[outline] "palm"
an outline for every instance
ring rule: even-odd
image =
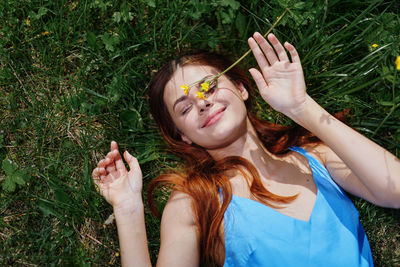
[[[115,171],[105,177],[103,182],[99,186],[102,194],[111,205],[116,205],[126,202],[124,201],[129,201],[136,192],[141,191],[141,185],[135,184],[135,178],[132,172],[127,172],[125,169],[125,172],[119,171]]]
[[[249,43],[255,57],[259,65],[261,72],[255,69],[251,69],[250,71],[257,84],[263,98],[272,108],[289,116],[298,109],[302,107],[306,99],[306,91],[303,73],[299,57],[293,46],[285,44],[291,54],[292,62],[290,62],[286,52],[275,36],[271,35],[269,38],[274,47],[275,51],[261,35],[255,34],[255,39],[249,39]]]
[[[302,69],[300,63],[281,62],[277,62],[264,70],[263,71],[266,82],[262,88],[259,88],[262,97],[266,101],[276,110],[283,112],[294,107],[301,105],[305,100],[305,87]]]

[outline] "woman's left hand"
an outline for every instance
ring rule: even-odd
[[[261,71],[254,68],[249,70],[256,83],[263,98],[271,107],[291,118],[298,116],[304,110],[308,97],[306,90],[303,72],[299,56],[294,46],[286,42],[284,45],[291,55],[292,62],[290,61],[284,48],[277,38],[273,34],[269,34],[268,39],[274,48],[271,46],[261,34],[256,32],[253,36],[253,38],[249,38],[248,42],[257,61]]]

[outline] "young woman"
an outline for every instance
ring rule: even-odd
[[[218,79],[217,87],[213,82],[203,98],[198,96],[201,80],[207,80],[224,70],[230,63],[220,56],[208,53],[188,55],[170,62],[161,69],[153,80],[149,94],[152,113],[172,151],[184,159],[182,170],[162,175],[151,184],[149,198],[155,186],[161,184],[171,184],[173,190],[164,210],[161,225],[161,243],[157,266],[197,266],[201,263],[234,266],[369,266],[373,265],[369,244],[355,208],[342,189],[380,206],[400,208],[400,161],[395,156],[350,128],[328,113],[307,95],[300,59],[294,47],[286,42],[283,47],[273,34],[268,35],[269,43],[257,32],[248,42],[260,68],[249,70],[264,100],[272,107],[292,119],[300,126],[290,127],[276,125],[262,121],[250,112],[251,85],[245,74],[239,68],[234,68]],[[118,150],[116,142],[112,142],[110,151],[93,172],[93,178],[103,196],[113,207],[118,229],[122,263],[127,266],[151,266],[147,244],[142,197],[142,175],[137,160],[125,150],[124,157],[130,170],[126,169]],[[187,93],[180,86],[194,84]],[[290,61],[285,49],[290,53]]]

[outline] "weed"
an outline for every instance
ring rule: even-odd
[[[267,1],[260,0],[248,1],[147,0],[125,1],[120,0],[72,1],[61,0],[49,1],[27,1],[7,0],[0,5],[0,161],[0,182],[2,186],[0,193],[0,264],[32,266],[55,265],[120,265],[118,254],[119,248],[115,224],[104,223],[112,212],[111,207],[97,194],[91,181],[90,174],[97,161],[106,154],[111,140],[119,141],[121,151],[128,149],[139,158],[144,174],[144,186],[164,169],[176,166],[180,162],[172,155],[165,153],[164,145],[149,114],[146,93],[151,76],[166,60],[186,51],[201,49],[215,50],[236,59],[248,49],[247,38],[255,31],[264,32],[291,2],[287,0]],[[400,108],[391,111],[394,103],[398,104],[400,79],[394,80],[395,67],[394,60],[400,53],[400,32],[399,5],[397,1],[334,1],[297,1],[275,32],[279,39],[293,43],[301,55],[309,94],[332,113],[350,108],[349,124],[398,156],[400,148]],[[393,210],[379,208],[359,199],[355,199],[372,248],[376,266],[395,266],[400,264],[399,215]],[[145,210],[151,260],[155,261],[159,246],[159,221]],[[271,110],[259,97],[256,112],[271,121],[290,124],[289,120]],[[255,66],[255,61],[250,56],[243,61],[242,67]],[[168,197],[168,192],[159,192],[160,208]]]

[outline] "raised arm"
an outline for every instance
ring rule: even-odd
[[[142,198],[142,174],[137,159],[127,152],[124,153],[124,158],[129,166],[129,172],[125,167],[118,149],[116,142],[111,142],[111,150],[104,159],[99,162],[97,168],[94,169],[92,176],[101,193],[104,197],[113,207],[118,230],[118,234],[121,251],[121,260],[123,266],[151,266],[147,242],[145,223],[144,210]],[[157,266],[199,266],[199,243],[196,228],[191,210],[190,199],[187,195],[177,192],[173,192],[164,210],[162,219],[161,232],[161,245],[158,259]]]
[[[338,184],[348,191],[380,206],[396,208],[400,208],[400,160],[386,150],[338,120],[331,115],[313,100],[310,98],[305,110],[301,113],[296,115],[293,119],[301,125],[318,136],[331,150],[325,148],[325,162],[329,171]],[[350,173],[346,169],[346,165],[351,171]]]
[[[114,213],[116,220],[121,251],[121,260],[123,266],[151,266],[147,243],[142,195],[142,175],[140,167],[136,158],[135,158],[126,151],[124,157],[130,168],[129,173],[126,168],[117,147],[117,143],[113,141],[111,144],[111,150],[104,159],[99,162],[97,168],[95,168],[92,175],[95,182],[104,198],[113,206]]]
[[[319,105],[307,94],[299,56],[292,44],[286,43],[284,48],[274,35],[270,34],[268,38],[276,53],[265,39],[260,34],[256,33],[249,40],[249,44],[262,72],[252,68],[250,72],[256,82],[262,96],[273,108],[289,117],[319,137],[330,149],[325,149],[325,162],[333,178],[346,190],[378,205],[387,207],[400,208],[400,160],[383,148],[360,134],[338,120],[331,115]],[[284,49],[288,50],[292,60],[290,61]]]

